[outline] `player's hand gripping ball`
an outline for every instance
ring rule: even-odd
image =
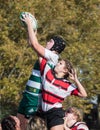
[[[30,13],[28,12],[21,12],[20,15],[20,19],[23,26],[26,26],[26,23],[23,21],[22,20],[24,16],[24,15],[28,14],[30,19],[31,19],[33,30],[37,30],[38,26],[36,18]]]

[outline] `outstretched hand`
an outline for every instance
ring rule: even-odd
[[[29,14],[24,14],[22,19],[21,17],[21,19],[22,21],[26,23],[27,27],[28,25],[32,26],[32,24],[31,20],[29,16]],[[34,30],[34,34],[36,35],[37,34],[37,30],[38,29]]]
[[[78,80],[77,79],[77,74],[76,69],[72,69],[72,73],[68,72],[69,74],[69,78],[74,81]]]
[[[31,24],[32,26],[31,18],[30,20],[29,14],[25,14],[24,13],[23,18],[20,19],[28,25]]]

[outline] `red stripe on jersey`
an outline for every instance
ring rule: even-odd
[[[84,126],[86,126],[87,127],[85,122],[77,122],[71,127],[69,128],[72,130],[85,130]],[[80,125],[83,124],[83,126]],[[80,128],[77,127],[80,126]]]
[[[46,79],[50,84],[53,80],[54,79],[55,79],[53,83],[52,84],[57,87],[61,87],[62,89],[67,90],[67,89],[71,83],[68,81],[64,79],[64,82],[63,79],[59,79],[55,78],[52,70],[49,70],[46,75]]]
[[[40,68],[41,74],[42,76],[45,68],[45,64],[46,66],[47,60],[43,58],[42,59],[42,60],[40,64]]]
[[[45,100],[42,98],[44,103],[47,104],[52,105],[55,104],[50,102],[46,100]]]
[[[54,94],[43,89],[42,91],[43,93],[42,92],[42,97],[44,101],[44,102],[48,102],[52,104],[56,103],[57,102],[61,102],[65,99]]]
[[[75,128],[71,128],[71,130],[77,130],[77,129],[78,126],[73,127]],[[78,130],[86,130],[84,128],[80,128]]]
[[[72,91],[71,94],[71,95],[75,95],[78,96],[79,91],[80,90],[76,89]]]

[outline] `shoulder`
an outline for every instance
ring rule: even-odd
[[[85,122],[79,122],[75,125],[79,126],[77,128],[77,130],[89,130],[89,129],[86,124]]]
[[[51,61],[54,65],[57,64],[59,57],[59,55],[54,53],[54,52],[51,51],[47,49],[45,49],[45,58],[49,61]]]

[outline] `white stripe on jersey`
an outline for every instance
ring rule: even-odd
[[[53,94],[58,96],[62,98],[66,98],[65,97],[70,95],[71,93],[71,92],[76,88],[71,85],[70,84],[66,90],[63,89],[59,86],[56,87],[56,86],[52,84],[45,80],[44,89],[45,90],[51,92],[49,93],[53,93]]]
[[[24,91],[32,95],[37,96],[40,98],[41,98],[41,93],[37,93],[39,94],[31,92],[30,92],[26,90]]]
[[[42,109],[43,111],[47,111],[55,107],[57,108],[61,108],[62,106],[62,104],[57,102],[58,103],[56,103],[52,105],[53,104],[49,104],[45,103],[42,99]]]
[[[41,75],[39,70],[37,70],[33,69],[32,71],[32,75],[39,77],[41,76],[39,75]]]
[[[28,80],[27,84],[25,85],[27,85],[34,88],[39,89],[41,89],[41,84],[37,82],[30,80]]]
[[[81,124],[76,128],[80,130],[81,129],[85,130],[89,130],[87,126],[83,124]]]
[[[76,89],[76,86],[73,84],[71,84],[67,89],[67,91],[71,91],[71,92]]]
[[[89,130],[89,129],[86,124],[85,122],[78,122],[74,125],[77,126],[77,130],[78,129],[81,130],[79,129]]]

